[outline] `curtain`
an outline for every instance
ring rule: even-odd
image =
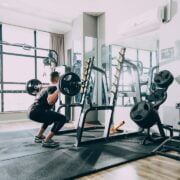
[[[65,57],[64,42],[64,35],[62,34],[57,34],[51,33],[50,38],[50,49],[55,50],[58,54],[59,58],[58,59],[58,65],[64,65],[65,63]]]

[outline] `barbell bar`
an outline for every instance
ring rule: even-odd
[[[84,84],[84,82],[80,80],[80,77],[76,74],[72,72],[64,74],[60,78],[58,86],[59,85],[60,92],[64,94],[64,95],[73,96],[77,95],[80,91],[82,84]],[[36,79],[30,79],[26,84],[26,91],[31,95],[36,96],[39,91],[43,88],[49,87],[47,86],[43,86],[41,81],[40,81]]]

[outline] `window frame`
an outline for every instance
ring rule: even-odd
[[[16,85],[20,84],[22,85],[26,85],[26,82],[18,82],[12,81],[14,82],[8,82],[4,81],[3,62],[3,57],[4,55],[8,55],[28,57],[35,58],[33,59],[34,63],[33,67],[34,69],[34,75],[31,77],[37,79],[38,71],[37,59],[40,58],[44,58],[40,56],[38,56],[37,52],[37,32],[35,29],[33,32],[33,40],[34,46],[33,55],[31,55],[12,53],[4,52],[3,50],[3,46],[5,45],[0,45],[0,84],[1,82],[0,90],[1,94],[0,99],[0,113],[7,112],[9,111],[5,111],[4,106],[5,108],[4,94],[9,93],[13,93],[17,94],[22,93],[27,93],[26,90],[5,90],[4,87],[5,84],[12,84]],[[3,42],[3,24],[0,24],[0,41]],[[20,110],[15,110],[12,112],[26,111],[24,110],[18,109]],[[45,48],[38,48],[40,50],[45,50]],[[23,28],[26,29],[28,28]],[[42,31],[37,31],[40,32]],[[47,84],[46,82],[45,84]]]

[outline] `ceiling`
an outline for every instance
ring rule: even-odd
[[[166,0],[146,0],[146,4],[144,0],[84,0],[28,0],[30,1],[24,0],[0,0],[0,22],[10,24],[31,28],[45,31],[59,33],[63,33],[68,32],[71,28],[73,19],[74,19],[78,16],[83,12],[90,12],[88,13],[96,16],[99,15],[99,12],[112,12],[116,11],[121,15],[124,11],[126,9],[130,6],[136,8],[138,8],[137,4],[145,6],[148,8],[150,8]]]
[[[156,50],[158,45],[159,36],[159,32],[160,31],[156,30],[154,31],[140,35],[132,37],[127,38],[123,40],[121,39],[117,39],[114,43],[114,44],[121,45],[127,47],[137,48],[141,49],[150,50]]]

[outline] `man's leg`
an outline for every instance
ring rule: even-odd
[[[66,120],[65,116],[60,114],[56,112],[53,112],[52,119],[53,117],[54,123],[54,124],[51,130],[47,136],[45,140],[45,141],[49,141],[48,140],[52,139],[52,138],[55,134],[56,133],[62,128],[66,121]]]
[[[59,144],[53,141],[52,140],[53,136],[62,128],[66,121],[66,120],[65,116],[62,115],[56,112],[54,112],[50,111],[49,113],[48,111],[48,117],[49,115],[52,120],[53,120],[54,124],[51,130],[46,137],[43,144],[44,147],[57,147]]]
[[[37,108],[33,108],[29,110],[28,114],[28,118],[34,121],[41,123],[43,123],[42,127],[40,129],[37,133],[35,137],[35,142],[38,143],[42,143],[42,142],[45,138],[45,136],[43,134],[47,128],[49,124],[45,123],[44,124],[44,119],[43,119],[45,112],[45,111],[40,108],[36,107]]]
[[[46,135],[45,141],[50,141],[48,140],[52,139],[55,134],[54,132],[50,131],[47,136]]]
[[[38,137],[42,137],[49,124],[43,123],[43,124],[39,131],[38,131],[36,136]]]

